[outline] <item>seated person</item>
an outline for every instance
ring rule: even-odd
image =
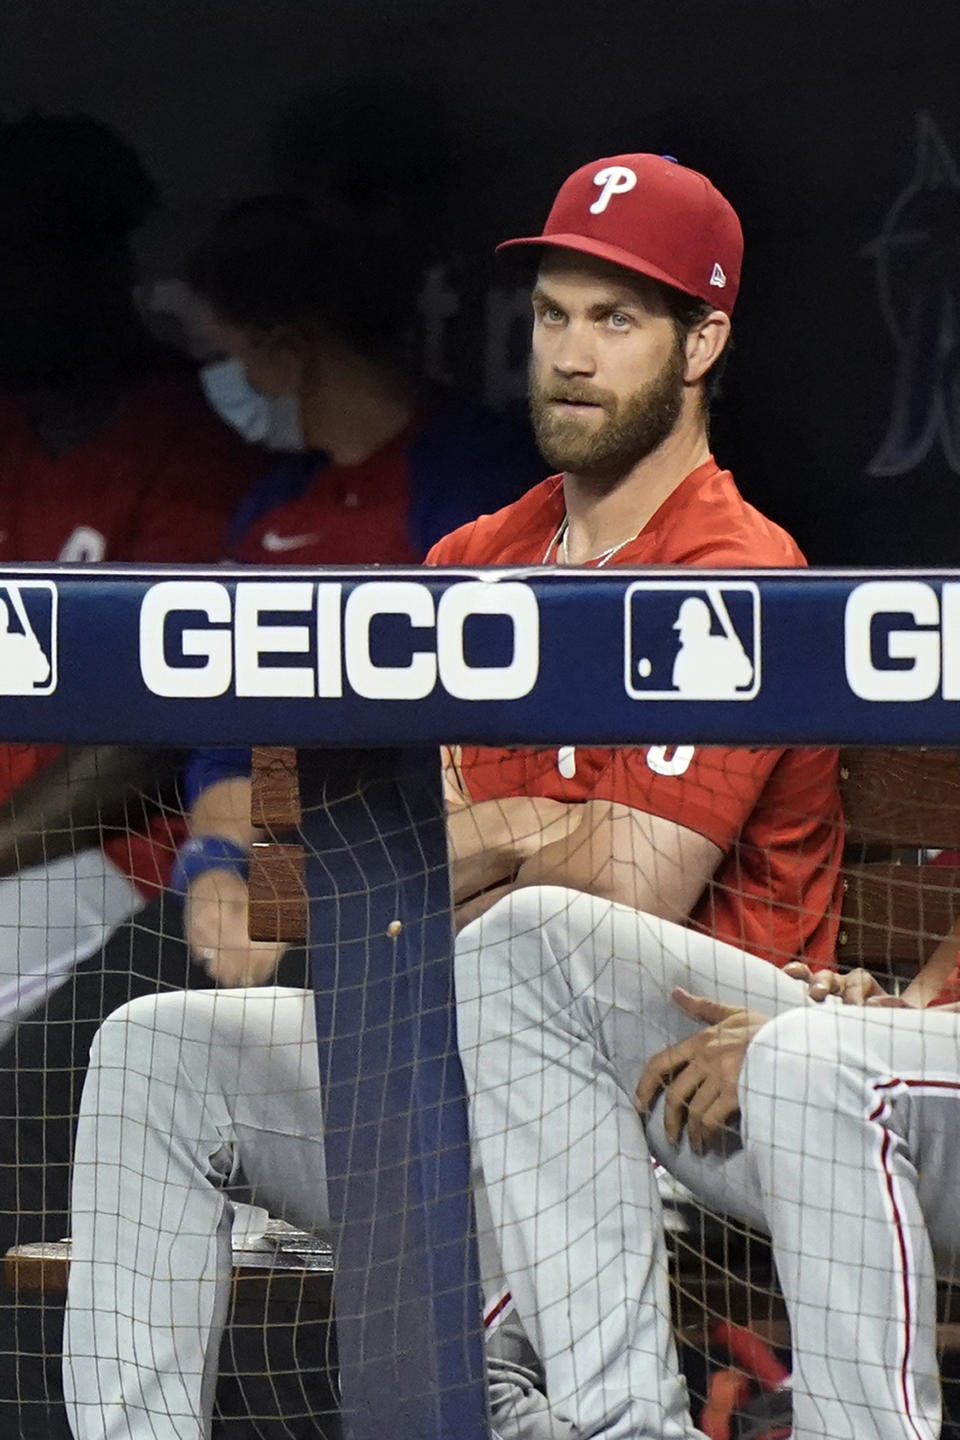
[[[355,340],[343,296],[355,293],[352,270],[333,280],[347,253],[324,253],[324,238],[299,202],[257,201],[230,213],[199,250],[192,269],[224,314],[217,335],[239,349],[255,379],[278,395],[246,394],[269,408],[286,399],[295,425],[243,437],[305,451],[271,463],[258,448],[243,446],[207,409],[194,381],[140,379],[140,348],[147,343],[107,279],[128,296],[130,265],[107,267],[105,245],[92,247],[95,279],[122,326],[111,330],[94,304],[99,367],[77,382],[77,354],[50,341],[36,388],[23,368],[7,405],[12,463],[0,476],[19,522],[17,559],[216,560],[228,549],[235,560],[274,564],[392,562],[418,560],[441,530],[518,494],[533,473],[534,451],[511,425],[463,403],[424,395],[395,358],[389,315],[368,302],[367,326]],[[187,962],[177,897],[163,892],[184,827],[175,803],[151,818],[145,835],[124,825],[124,803],[160,780],[156,757],[106,747],[58,754],[18,746],[5,757],[16,804],[0,808],[0,868],[19,872],[0,886],[0,937],[5,883],[10,884],[9,979],[0,989],[10,1028],[30,1014],[0,1053],[0,1066],[15,1074],[6,1147],[11,1161],[0,1184],[0,1248],[67,1234],[67,1176],[80,1086],[93,1033],[106,1014],[137,994],[210,982]],[[59,1351],[55,1306],[48,1307],[42,1343],[31,1333],[37,1319],[21,1303],[16,1313],[20,1336],[0,1337],[0,1403],[19,1397],[27,1419],[47,1434],[60,1422],[51,1378],[44,1381],[37,1355]],[[38,386],[47,425],[82,414],[87,382],[100,399],[117,387],[118,417],[81,433],[76,446],[52,459],[30,420]],[[241,500],[228,536],[227,504],[217,513],[210,498],[232,456],[237,470],[226,495]],[[285,957],[282,981],[304,984],[303,952]],[[44,504],[37,513],[16,501],[15,486],[29,481]],[[38,307],[53,283],[45,268],[37,277]],[[13,1305],[0,1307],[0,1326],[14,1326]],[[363,282],[374,289],[388,284],[366,269]]]
[[[104,1023],[92,1053],[78,1130],[72,1216],[73,1250],[64,1356],[65,1390],[76,1440],[203,1435],[229,1287],[229,1186],[245,1182],[273,1212],[320,1229],[328,1224],[314,1004],[305,990],[267,986],[137,1000]],[[543,257],[535,291],[531,398],[541,448],[561,472],[503,510],[467,526],[432,550],[432,561],[453,564],[803,564],[791,538],[748,506],[710,454],[706,431],[710,379],[726,343],[740,260],[740,230],[730,207],[704,179],[654,156],[626,156],[615,165],[643,178],[643,199],[590,224],[609,160],[577,171],[561,194],[569,208],[559,252]],[[536,936],[542,913],[524,902],[544,881],[571,886],[607,915],[620,914],[616,901],[690,924],[671,926],[691,953],[712,954],[719,935],[749,944],[779,964],[798,954],[817,967],[833,961],[841,829],[835,752],[645,746],[627,750],[464,751],[451,754],[447,770],[452,886],[460,923],[494,904],[486,923],[516,904]],[[249,780],[223,773],[199,794],[192,813],[187,933],[209,973],[221,983],[254,986],[270,977],[278,953],[247,941],[243,860],[252,838]],[[481,1262],[489,1316],[508,1317],[489,1334],[498,1433],[506,1437],[574,1437],[571,1386],[552,1384],[558,1356],[545,1347],[547,1401],[535,1382],[536,1360],[519,1327],[489,1227],[481,1227]],[[697,254],[668,287],[661,280],[680,234],[697,236]],[[730,281],[720,309],[707,285],[716,255]],[[481,1151],[492,1201],[499,1207],[500,1160]],[[758,959],[771,987],[802,985]],[[607,1172],[608,1185],[632,1186],[626,1163]],[[477,928],[461,935],[467,973]],[[573,216],[584,229],[582,243],[571,248]],[[605,261],[613,236],[621,264]],[[144,1182],[157,1204],[142,1205]]]
[[[132,302],[132,235],[157,202],[153,184],[132,149],[93,119],[38,116],[0,126],[0,313],[0,561],[97,562],[216,561],[222,554],[229,514],[263,469],[262,457],[244,447],[210,414],[193,374],[175,372],[140,327]],[[0,924],[0,1037],[8,1037],[19,1016],[40,1005],[49,989],[67,980],[72,964],[97,950],[112,930],[143,906],[135,878],[149,858],[133,859],[122,839],[102,850],[84,830],[85,859],[76,859],[68,819],[66,766],[85,768],[78,756],[19,746],[7,759],[0,800],[44,771],[45,837],[15,826],[8,811],[0,828],[0,877]],[[0,593],[7,646],[37,644],[17,591]],[[118,772],[97,766],[104,806],[112,807]],[[75,935],[70,917],[79,904],[87,924]],[[128,756],[121,796],[131,788]],[[86,786],[94,785],[94,766],[87,765]],[[32,824],[39,812],[25,804]],[[145,782],[152,767],[141,762]]]
[[[393,282],[389,254],[367,237],[320,220],[305,199],[270,195],[227,210],[187,267],[192,288],[205,307],[209,343],[215,352],[239,362],[252,392],[243,397],[227,387],[236,372],[220,370],[208,380],[208,393],[224,415],[252,438],[272,436],[274,445],[305,452],[276,467],[236,512],[228,553],[236,562],[264,564],[400,564],[421,562],[432,544],[453,528],[515,499],[533,480],[539,463],[525,432],[508,420],[422,385],[403,359],[408,298]]]
[[[459,937],[457,962],[458,1032],[471,1098],[473,1132],[506,1274],[524,1327],[544,1364],[550,1407],[581,1435],[696,1437],[673,1343],[660,1196],[650,1159],[654,1158],[713,1211],[738,1218],[771,1235],[794,1340],[794,1436],[907,1437],[940,1433],[935,1346],[935,1275],[929,1243],[953,1265],[960,1234],[949,1184],[949,1156],[960,1090],[957,1016],[914,1004],[957,1008],[957,934],[944,944],[900,999],[865,990],[861,975],[790,975],[743,951],[658,918],[561,887],[527,888],[506,897]],[[742,1109],[743,1133],[728,1127]]]
[[[212,415],[193,373],[173,364],[147,337],[132,306],[132,235],[157,202],[154,186],[134,152],[104,125],[87,117],[33,116],[0,126],[0,560],[7,562],[216,562],[223,554],[230,512],[264,470],[264,460]],[[0,1086],[3,1100],[0,1254],[19,1241],[60,1238],[67,1230],[67,1174],[79,1081],[97,1022],[134,993],[186,983],[191,968],[182,944],[159,945],[158,935],[180,928],[158,901],[184,828],[171,790],[177,757],[112,747],[6,745],[0,747]],[[0,1299],[0,1420],[17,1406],[23,1433],[52,1434],[38,1354],[59,1352],[59,1338],[38,1339],[32,1327],[38,1312],[16,1307],[22,1328],[15,1338],[13,1298]],[[30,684],[44,684],[50,660],[31,624],[29,594],[9,581],[0,586],[0,619],[6,620],[5,679],[10,683],[10,643],[30,659]]]

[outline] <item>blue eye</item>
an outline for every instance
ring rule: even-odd
[[[616,329],[624,329],[629,327],[631,322],[629,317],[621,312],[614,312],[608,317],[612,327]]]

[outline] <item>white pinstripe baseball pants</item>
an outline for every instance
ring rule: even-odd
[[[115,1011],[98,1032],[82,1097],[75,1153],[71,1225],[73,1245],[64,1340],[64,1389],[70,1423],[77,1440],[200,1440],[209,1434],[220,1340],[229,1302],[231,1271],[231,1186],[240,1185],[273,1214],[320,1232],[329,1227],[313,994],[305,990],[268,987],[144,996]],[[571,1426],[552,1416],[536,1384],[535,1358],[510,1306],[486,1347],[495,1423],[504,1440],[571,1440]],[[487,1294],[502,1296],[505,1290],[488,1223],[479,1244]]]
[[[877,1085],[901,1072],[960,1081],[960,1016],[849,1009],[832,1000],[814,1007],[803,988],[768,963],[680,927],[566,889],[524,889],[503,901],[460,937],[457,970],[460,1042],[471,1093],[473,1140],[482,1162],[503,1264],[526,1329],[544,1364],[548,1401],[589,1435],[612,1440],[679,1440],[694,1435],[671,1338],[659,1196],[650,1167],[651,1152],[712,1208],[775,1230],[782,1282],[799,1331],[794,1436],[806,1440],[926,1440],[937,1433],[938,1393],[933,1342],[934,1281],[917,1197],[942,1245],[960,1239],[960,1106],[957,1089],[887,1088],[880,1110]],[[633,1090],[648,1057],[697,1028],[668,999],[674,985],[780,1017],[753,1041],[741,1091],[751,1150],[699,1157],[666,1141],[657,1106],[644,1131],[633,1109]],[[901,1277],[900,1243],[908,1243],[909,1276]],[[887,1135],[888,1171],[878,1169],[877,1154]],[[894,1221],[887,1185],[897,1191],[900,1220]]]

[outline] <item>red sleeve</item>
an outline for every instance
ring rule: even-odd
[[[716,747],[662,746],[613,751],[589,798],[613,801],[663,818],[705,836],[726,853],[750,817],[769,778],[783,752],[779,749],[728,749]]]
[[[454,566],[461,563],[467,540],[472,525],[467,525],[443,537],[434,544],[425,557],[424,564],[434,566]]]

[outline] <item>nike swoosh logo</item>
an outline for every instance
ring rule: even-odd
[[[319,538],[317,532],[292,536],[281,536],[271,530],[264,533],[261,543],[266,550],[277,553],[295,550],[303,547]]]

